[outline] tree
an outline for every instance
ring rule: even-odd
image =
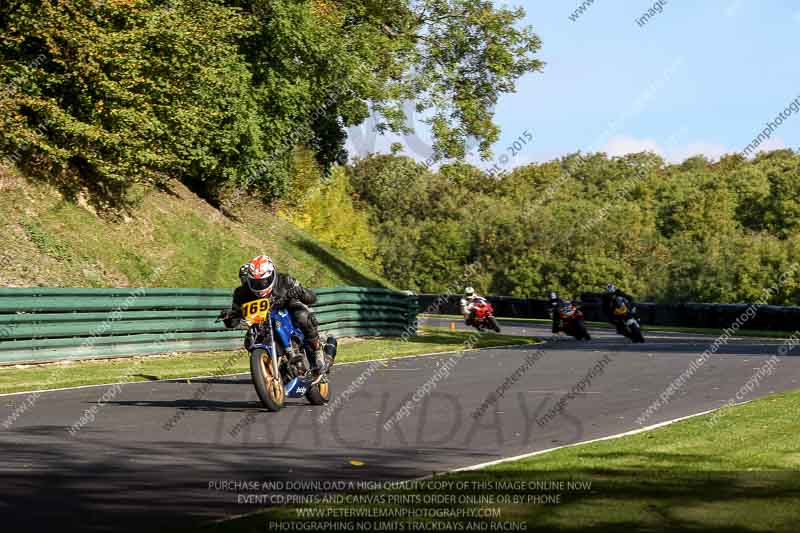
[[[467,265],[479,262],[483,268],[473,283],[489,293],[541,298],[553,289],[568,297],[602,289],[610,281],[643,299],[677,302],[682,301],[744,302],[757,300],[787,272],[798,270],[769,295],[771,303],[790,303],[800,295],[800,238],[796,230],[797,166],[800,156],[790,151],[776,151],[751,160],[731,155],[713,164],[700,157],[677,164],[666,164],[660,157],[646,153],[610,158],[603,154],[573,154],[556,161],[528,165],[495,177],[463,163],[448,164],[433,172],[405,157],[372,155],[353,164],[349,176],[360,196],[359,205],[370,214],[387,277],[399,285],[432,291],[445,290]]]
[[[0,120],[3,126],[2,150],[23,152],[25,161],[41,166],[41,174],[56,181],[68,193],[88,187],[95,202],[110,203],[121,200],[128,185],[136,181],[159,183],[177,175],[206,197],[224,180],[243,179],[249,167],[262,158],[262,128],[259,122],[250,72],[238,53],[238,43],[248,33],[248,21],[236,11],[204,0],[176,0],[167,6],[154,6],[144,0],[96,3],[86,0],[43,0],[35,5],[26,1],[11,2],[0,7],[0,60],[0,78],[11,89],[0,96]],[[34,68],[30,58],[42,58]]]
[[[89,187],[99,196],[118,199],[133,180],[160,183],[175,176],[212,201],[231,183],[270,200],[287,195],[293,151],[299,146],[310,148],[325,172],[333,165],[345,163],[345,127],[360,124],[374,111],[380,130],[406,131],[402,104],[410,99],[417,101],[417,111],[428,114],[439,157],[463,157],[466,138],[478,138],[484,158],[499,134],[491,112],[500,95],[513,90],[516,79],[543,66],[534,56],[541,43],[530,28],[518,27],[523,11],[496,7],[486,0],[120,0],[109,2],[86,0],[11,0],[0,5],[0,81],[6,89],[0,97],[1,150],[47,167],[41,175],[77,178],[77,188]]]

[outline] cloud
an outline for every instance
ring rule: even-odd
[[[661,154],[661,150],[655,140],[651,139],[639,139],[631,136],[621,135],[615,135],[609,139],[605,145],[599,150],[605,152],[610,156],[622,156],[631,153],[636,153],[644,151],[651,151]]]
[[[725,154],[731,153],[735,151],[719,143],[696,141],[681,145],[668,141],[668,147],[661,146],[656,140],[647,138],[640,138],[624,135],[618,135],[611,138],[601,150],[605,152],[610,156],[618,156],[645,151],[650,151],[656,153],[669,162],[681,162],[693,156],[702,155],[711,160],[716,160]],[[766,142],[761,146],[768,150],[777,148],[773,145],[768,146]]]
[[[702,155],[711,160],[718,160],[721,156],[733,152],[730,149],[718,143],[700,142],[694,142],[684,146],[677,146],[667,151],[665,158],[671,162],[681,162],[693,156]]]

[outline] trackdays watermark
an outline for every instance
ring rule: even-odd
[[[323,423],[329,419],[334,410],[349,400],[378,369],[385,365],[385,361],[372,361],[365,370],[361,372],[357,378],[351,382],[349,386],[330,403],[326,406],[318,418],[319,422]]]
[[[437,386],[439,381],[446,379],[450,374],[450,370],[454,368],[460,361],[460,357],[452,356],[443,363],[424,384],[415,390],[410,400],[407,400],[395,413],[392,417],[384,423],[384,430],[389,431],[398,422],[410,414],[416,405],[424,398]],[[465,341],[466,346],[469,341]]]
[[[349,423],[353,420],[348,416],[343,416],[344,409],[334,410],[326,424],[320,424],[319,419],[306,409],[283,409],[279,415],[258,417],[247,433],[243,432],[238,438],[249,445],[285,447],[299,441],[313,444],[319,448],[329,445],[358,449],[381,447],[390,442],[403,446],[414,446],[424,448],[439,446],[459,446],[467,449],[479,441],[481,446],[494,445],[501,447],[510,442],[522,446],[530,445],[540,433],[535,420],[547,410],[553,399],[552,393],[533,404],[527,391],[507,393],[495,403],[495,407],[477,420],[469,415],[478,405],[464,405],[475,399],[461,394],[434,390],[420,400],[419,405],[403,424],[394,424],[389,431],[385,427],[385,422],[404,405],[408,397],[382,391],[362,390],[357,397],[362,412],[359,432],[351,432]],[[560,415],[559,431],[564,430],[560,439],[563,443],[581,442],[585,434],[582,420],[569,412],[566,405]],[[276,424],[274,416],[284,417],[284,423]],[[502,413],[510,414],[507,419]]]
[[[497,402],[506,392],[513,385],[540,359],[546,354],[541,348],[534,352],[527,355],[524,363],[517,368],[516,371],[506,378],[503,383],[490,393],[478,409],[472,413],[472,417],[476,419],[481,417],[489,407]]]

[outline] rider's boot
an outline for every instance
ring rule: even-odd
[[[324,373],[326,365],[322,344],[319,338],[315,338],[309,342],[310,347],[315,351],[312,358],[310,371],[314,379],[318,378],[322,374]]]

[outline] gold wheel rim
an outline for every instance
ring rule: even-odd
[[[329,384],[326,382],[320,382],[318,386],[319,386],[319,391],[322,398],[327,399],[329,394]]]
[[[261,363],[263,375],[265,376],[265,384],[272,397],[277,403],[283,403],[284,389],[279,379],[275,379],[272,373],[272,368],[271,361],[268,355],[264,353],[261,358]]]

